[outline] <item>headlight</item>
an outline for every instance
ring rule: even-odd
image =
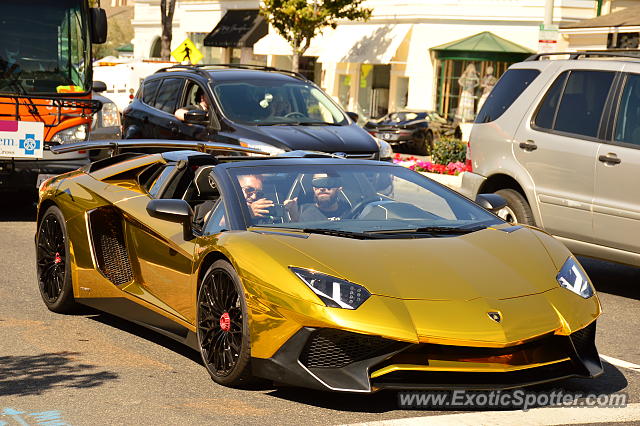
[[[586,274],[577,261],[573,257],[569,257],[561,269],[556,278],[560,286],[569,290],[586,299],[594,295],[594,290]]]
[[[380,159],[388,159],[393,157],[393,150],[390,144],[378,138],[374,137],[374,139],[376,142],[379,148],[379,154]]]
[[[263,142],[249,139],[240,139],[239,144],[244,147],[263,151],[271,155],[277,155],[285,152],[285,150]]]
[[[120,127],[120,115],[118,111],[117,106],[113,103],[104,103],[101,111],[102,117],[102,127]]]
[[[293,272],[329,307],[348,309],[356,309],[369,298],[370,294],[364,287],[335,277],[302,268],[290,267]]]
[[[85,123],[81,125],[77,126],[66,129],[59,132],[54,135],[51,140],[52,142],[56,142],[61,144],[79,142],[87,140],[88,132],[88,127]]]

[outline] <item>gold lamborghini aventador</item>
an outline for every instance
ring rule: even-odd
[[[92,163],[84,168],[46,181],[41,187],[36,238],[38,283],[45,305],[54,312],[71,312],[81,303],[149,327],[197,349],[214,382],[237,387],[259,378],[310,388],[352,392],[372,392],[382,389],[504,389],[572,377],[595,377],[603,371],[594,342],[600,304],[591,283],[580,264],[563,245],[539,229],[508,224],[475,203],[417,173],[389,163],[336,157],[328,154],[292,152],[278,156],[212,155],[206,150],[243,149],[220,145],[169,142],[164,146],[197,149],[150,154],[123,153]],[[58,151],[93,148],[87,143],[56,147]],[[497,207],[501,200],[484,197],[483,205]]]

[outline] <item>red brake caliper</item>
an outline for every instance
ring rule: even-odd
[[[220,327],[223,331],[227,332],[230,330],[231,326],[230,316],[229,316],[228,312],[224,312],[221,316],[219,321],[220,325]]]

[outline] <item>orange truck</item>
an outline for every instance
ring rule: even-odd
[[[0,123],[0,191],[34,191],[41,182],[54,175],[78,168],[88,162],[88,154],[84,152],[54,156],[49,148],[54,145],[84,141],[88,137],[92,115],[101,109],[101,102],[92,99],[92,66],[91,45],[106,42],[107,26],[106,14],[94,0],[1,0],[0,5]]]

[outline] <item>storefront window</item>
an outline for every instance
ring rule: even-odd
[[[436,94],[436,103],[439,113],[448,118],[450,117],[458,121],[467,122],[472,122],[499,78],[513,62],[475,60],[455,59],[447,59],[437,61],[438,88]]]
[[[398,77],[396,80],[395,103],[395,110],[401,110],[406,108],[408,102],[409,82],[409,78],[405,77]]]
[[[204,39],[207,35],[207,33],[189,33],[188,36],[190,40],[194,43],[196,47],[202,54],[204,58],[199,62],[203,64],[220,63],[224,63],[224,57],[225,59],[224,50],[225,48],[220,47],[204,46]]]
[[[350,75],[339,75],[339,84],[338,93],[339,101],[341,105],[344,109],[349,109],[351,86],[351,80],[352,80]]]
[[[358,114],[368,118],[378,118],[388,113],[390,76],[390,65],[382,65],[360,64],[360,77],[358,95]]]

